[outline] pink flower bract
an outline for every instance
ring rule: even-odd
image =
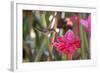
[[[65,34],[64,36],[57,36],[56,40],[58,40],[56,42],[52,42],[52,44],[55,48],[56,46],[57,51],[58,51],[62,54],[73,54],[76,50],[76,49],[80,47],[80,38],[74,34],[75,33],[71,30],[68,30]]]
[[[91,16],[89,15],[87,20],[83,19],[80,19],[80,23],[86,28],[86,31],[90,32],[91,28]]]

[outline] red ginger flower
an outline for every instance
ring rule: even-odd
[[[57,38],[57,42],[52,42],[52,44],[55,48],[56,46],[57,51],[58,51],[62,54],[68,54],[69,55],[69,59],[72,59],[72,54],[74,54],[74,53],[77,49],[78,48],[80,47],[80,41],[79,37],[75,36],[74,32],[72,30],[68,30],[65,34],[65,35],[61,37],[62,36],[58,36]]]
[[[78,33],[79,31],[79,20],[78,15],[73,15],[71,18],[71,19],[75,24],[75,32]]]

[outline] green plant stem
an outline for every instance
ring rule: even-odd
[[[39,47],[38,46],[39,50],[39,51],[36,56],[34,61],[39,61],[43,52],[45,48],[43,47],[48,43],[46,42],[48,38],[47,39],[47,35],[44,35],[45,39],[44,37],[42,41],[40,41],[41,43]],[[46,28],[46,24],[47,26],[45,16],[45,12],[43,12],[40,17],[40,22],[42,27],[45,28]],[[41,40],[43,35],[41,33],[40,38]],[[39,41],[38,40],[38,42],[39,42]]]
[[[67,60],[68,57],[67,56],[69,55],[65,54],[62,54],[62,60]]]
[[[84,42],[86,49],[86,53],[88,59],[89,52],[90,52],[88,40],[86,34],[86,32],[84,32]]]
[[[81,58],[80,56],[81,59],[86,59],[85,47],[84,40],[85,40],[84,37],[84,27],[80,24],[79,28],[80,34],[81,43],[80,54]],[[80,13],[79,18],[82,18],[83,15],[81,14]]]
[[[43,39],[41,46],[39,47],[40,49],[36,56],[34,61],[36,62],[40,60],[42,54],[45,48],[44,47],[46,43],[45,41],[48,39]]]
[[[80,48],[81,52],[80,55],[81,53],[81,59],[85,59],[85,51],[84,40],[83,27],[84,26],[80,25],[80,32],[81,44],[81,50]]]
[[[89,47],[88,40],[87,39],[86,32],[84,32],[84,37],[85,45],[88,50]]]
[[[45,15],[45,12],[43,12],[40,17],[41,20],[40,21],[43,28],[46,28],[47,26]]]

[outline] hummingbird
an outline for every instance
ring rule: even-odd
[[[34,29],[40,32],[45,35],[48,35],[52,33],[52,32],[56,32],[56,29],[53,28],[55,23],[55,14],[50,21],[51,22],[47,25],[50,25],[46,28],[42,29],[38,27],[35,27]]]
[[[46,28],[42,30],[42,29],[35,27],[37,28],[33,28],[36,30],[42,33],[42,34],[47,35],[53,32],[56,32],[55,29],[50,29]]]

